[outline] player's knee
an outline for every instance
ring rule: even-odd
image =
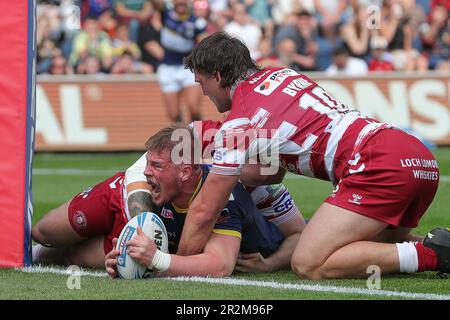
[[[292,260],[291,264],[291,268],[292,270],[299,278],[304,279],[312,279],[314,274],[314,269],[307,265],[305,265],[297,261]]]
[[[51,228],[47,227],[45,223],[39,222],[34,226],[32,228],[32,232],[31,230],[32,239],[36,242],[45,245],[51,244]]]
[[[320,264],[315,263],[313,259],[309,259],[304,255],[294,254],[291,261],[291,268],[294,273],[299,277],[303,279],[307,279],[312,280],[323,279],[320,271]]]

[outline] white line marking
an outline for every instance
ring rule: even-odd
[[[446,295],[427,293],[422,293],[395,291],[367,289],[363,288],[334,286],[319,284],[282,283],[271,281],[262,281],[242,279],[224,278],[190,277],[177,277],[173,278],[159,278],[162,279],[183,282],[192,282],[213,284],[222,285],[247,286],[259,287],[277,289],[282,289],[302,291],[325,292],[343,294],[356,294],[372,296],[391,297],[397,297],[413,299],[440,300],[450,300],[450,295]],[[66,269],[52,267],[34,266],[32,267],[16,268],[17,271],[29,273],[50,273],[71,276],[73,273]],[[84,276],[107,277],[107,273],[99,271],[88,271],[81,269],[76,275]]]
[[[126,171],[123,169],[89,169],[67,168],[61,168],[57,169],[49,168],[34,168],[33,171],[33,175],[56,175],[79,176],[83,175],[88,176],[97,176],[112,175],[116,173],[122,171]],[[290,173],[286,175],[286,179],[314,179],[308,177],[292,174]],[[440,176],[440,182],[450,182],[450,176]]]
[[[351,287],[330,286],[319,284],[307,284],[285,283],[280,283],[272,281],[261,281],[242,279],[220,278],[188,277],[179,277],[175,278],[168,278],[176,281],[197,282],[203,283],[231,285],[252,286],[281,289],[296,290],[304,291],[325,292],[352,294],[358,294],[374,296],[395,297],[411,298],[416,299],[439,300],[450,300],[450,295],[445,295],[425,293],[401,292],[384,290],[380,290]]]
[[[68,269],[52,267],[37,265],[36,266],[20,268],[15,268],[15,270],[26,273],[48,273],[60,275],[65,275],[69,276],[74,275],[85,276],[102,277],[106,277],[109,275],[105,272],[97,271],[88,271],[84,269],[80,268],[80,272],[72,272]]]

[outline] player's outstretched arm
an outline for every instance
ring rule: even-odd
[[[213,233],[209,239],[206,245],[203,253],[197,255],[187,256],[172,255],[169,269],[166,272],[159,274],[163,276],[177,276],[181,275],[192,276],[202,276],[225,277],[231,275],[234,269],[240,246],[240,240],[238,237]]]
[[[203,186],[199,193],[189,207],[181,237],[177,254],[182,255],[193,255],[201,253],[207,242],[211,234],[212,229],[218,218],[220,212],[225,206],[235,185],[240,176],[234,176],[218,175],[210,172]]]
[[[222,277],[230,275],[233,271],[239,250],[240,246],[240,238],[234,236],[218,234],[212,234],[207,243],[204,250],[201,254],[189,256],[183,256],[164,254],[168,257],[164,267],[164,271],[159,273],[160,276],[178,276],[182,275],[189,276],[207,276]],[[131,240],[127,242],[127,250],[132,258],[141,265],[148,266],[149,268],[158,270],[155,260],[158,251],[154,243],[139,227],[137,230],[137,235]],[[116,274],[115,267],[118,252],[112,252],[107,255],[106,262],[106,267],[108,274],[113,278]]]

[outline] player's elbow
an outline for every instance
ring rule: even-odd
[[[226,262],[227,261],[219,261],[219,262],[216,266],[214,271],[212,272],[211,276],[221,278],[230,276],[232,273],[234,268],[234,264]]]

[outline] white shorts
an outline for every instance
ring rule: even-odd
[[[187,87],[191,86],[196,85],[194,75],[189,69],[185,69],[183,65],[173,65],[161,64],[158,68],[157,73],[161,91],[165,93],[169,93],[178,92]]]

